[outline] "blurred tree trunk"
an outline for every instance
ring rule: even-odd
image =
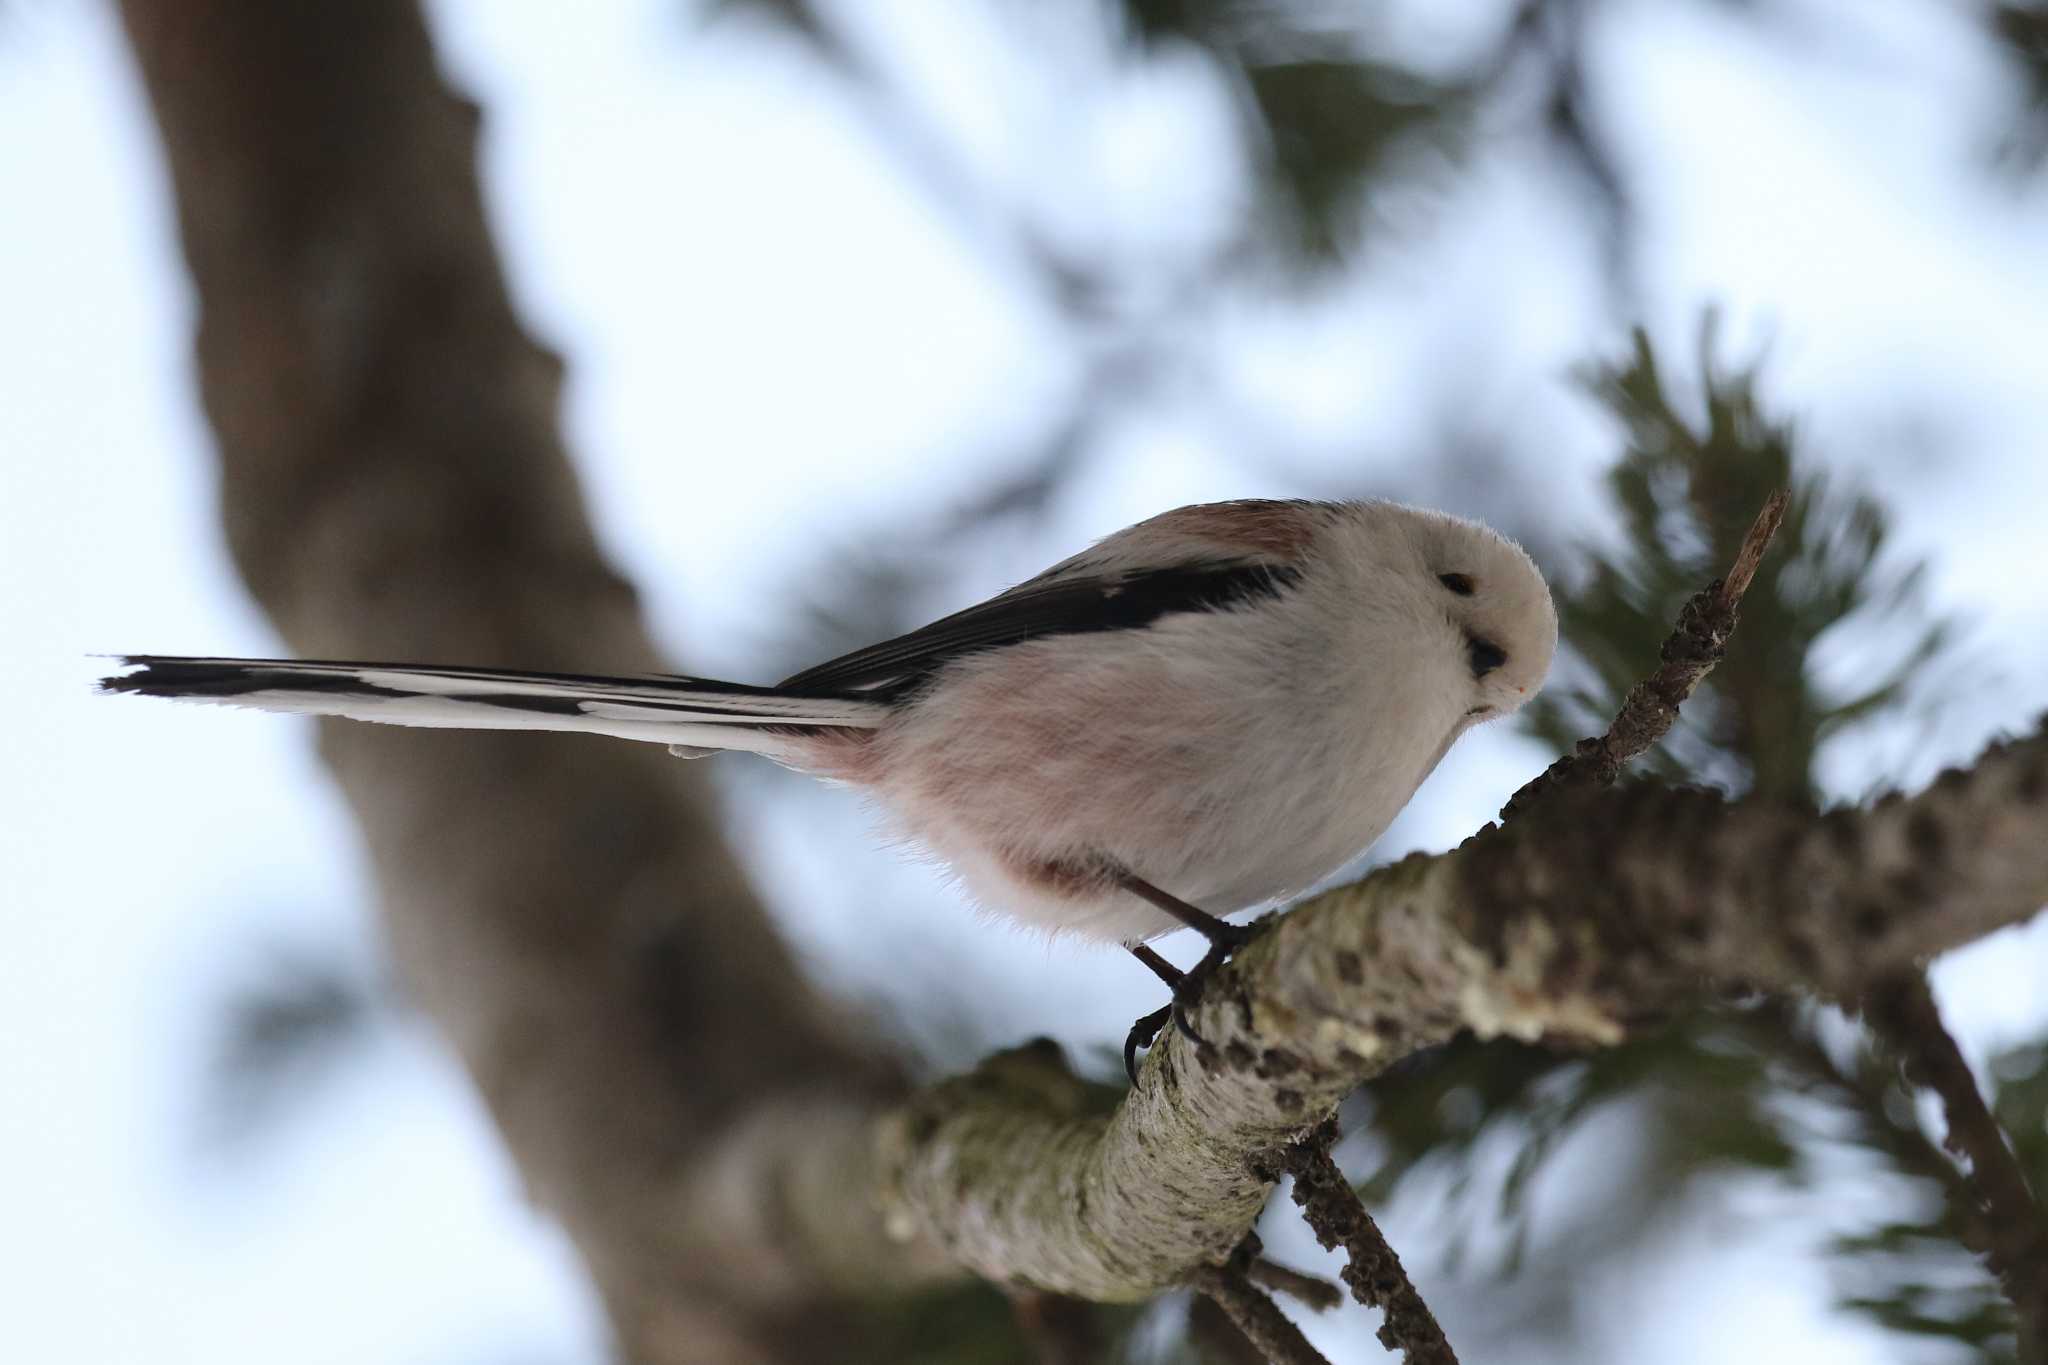
[[[629,671],[660,668],[630,590],[600,555],[557,430],[561,363],[527,336],[515,316],[485,224],[475,169],[478,111],[444,86],[413,0],[124,0],[121,11],[162,136],[198,306],[197,377],[219,448],[222,514],[237,566],[278,630],[298,654]],[[402,731],[327,723],[320,744],[361,825],[379,881],[386,931],[401,977],[463,1056],[534,1199],[567,1228],[595,1277],[625,1355],[637,1361],[820,1361],[844,1345],[821,1243],[854,1249],[883,1239],[872,1210],[827,1208],[827,1229],[750,1192],[798,1176],[764,1167],[789,1129],[855,1131],[898,1084],[857,1034],[815,999],[725,846],[699,770],[649,748],[553,737]],[[683,1204],[692,1168],[722,1161],[716,1210]],[[808,1173],[862,1186],[859,1169]],[[834,1148],[858,1166],[861,1143]]]

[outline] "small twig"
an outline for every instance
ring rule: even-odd
[[[1952,1035],[1946,1029],[1923,972],[1897,978],[1869,992],[1863,1002],[1864,1020],[1897,1056],[1909,1080],[1936,1092],[1943,1105],[1946,1123],[1945,1145],[1966,1163],[1957,1202],[1963,1241],[1983,1256],[2018,1312],[2019,1358],[2030,1362],[2048,1359],[2048,1235],[2041,1208]]]
[[[1359,1303],[1381,1309],[1385,1318],[1376,1336],[1389,1350],[1402,1353],[1409,1365],[1456,1365],[1456,1357],[1441,1329],[1384,1236],[1329,1153],[1337,1134],[1335,1121],[1327,1121],[1281,1153],[1281,1168],[1293,1177],[1293,1198],[1325,1250],[1343,1246],[1349,1261],[1341,1276]]]
[[[1187,1281],[1217,1305],[1237,1329],[1262,1353],[1270,1365],[1330,1365],[1270,1297],[1253,1285],[1248,1272],[1257,1263],[1258,1241],[1255,1234],[1248,1234],[1224,1265],[1204,1267]]]
[[[1338,1307],[1344,1299],[1343,1291],[1334,1283],[1321,1277],[1281,1265],[1260,1256],[1247,1267],[1247,1276],[1254,1283],[1276,1292],[1290,1296],[1315,1312],[1322,1313]]]
[[[1721,659],[1727,642],[1738,622],[1740,605],[1763,556],[1781,524],[1789,497],[1782,489],[1768,497],[1744,539],[1726,576],[1709,584],[1688,601],[1660,652],[1660,667],[1630,690],[1612,724],[1603,736],[1581,740],[1573,750],[1515,793],[1499,813],[1503,824],[1521,814],[1551,792],[1564,788],[1610,785],[1626,763],[1659,742],[1675,723],[1679,707]]]

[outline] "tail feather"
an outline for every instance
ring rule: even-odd
[[[373,663],[131,655],[119,658],[131,671],[101,679],[102,691],[411,726],[584,732],[699,749],[745,749],[781,755],[791,728],[870,729],[879,726],[890,710],[885,703],[840,695],[804,695],[713,680],[671,676],[607,677],[538,672]]]

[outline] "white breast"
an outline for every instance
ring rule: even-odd
[[[1195,613],[1169,619],[1144,634],[1051,637],[950,666],[936,702],[913,706],[876,736],[876,793],[906,831],[952,867],[981,906],[1049,929],[1125,941],[1166,933],[1176,922],[1130,894],[1080,875],[1106,858],[1211,913],[1224,914],[1299,893],[1377,839],[1446,747],[1462,712],[1462,697],[1435,681],[1429,663],[1448,645],[1379,626],[1332,639],[1315,624],[1346,616],[1305,610]],[[1042,869],[1065,866],[1076,876],[1048,879]]]

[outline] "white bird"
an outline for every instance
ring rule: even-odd
[[[1476,522],[1389,502],[1244,501],[1180,507],[1127,528],[996,597],[905,635],[812,667],[771,688],[676,676],[604,677],[404,664],[124,655],[134,671],[102,680],[104,690],[401,725],[575,731],[664,744],[681,755],[739,749],[866,791],[906,834],[946,862],[981,906],[1051,930],[1122,942],[1175,988],[1175,1017],[1247,931],[1219,918],[1305,891],[1375,841],[1460,734],[1523,706],[1548,673],[1558,633],[1549,589],[1523,549]],[[1201,929],[1213,946],[1197,969],[1181,974],[1143,942],[1185,924]],[[1163,1009],[1134,1026],[1126,1060],[1168,1014]]]

